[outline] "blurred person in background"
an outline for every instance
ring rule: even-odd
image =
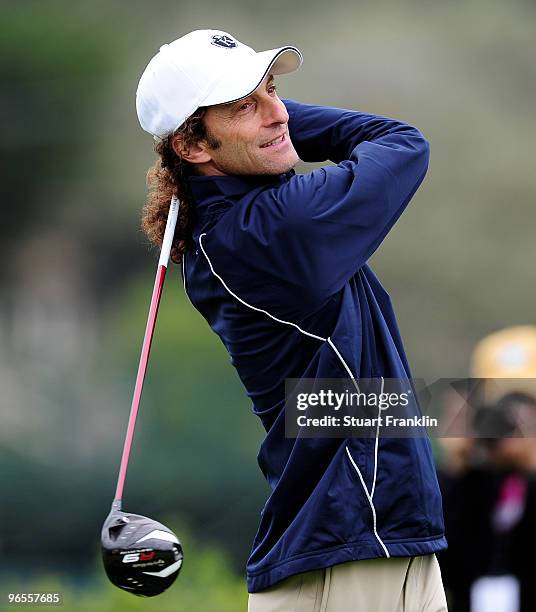
[[[536,610],[536,582],[534,578],[533,552],[536,545],[536,360],[536,327],[523,326],[502,330],[483,339],[474,350],[470,372],[474,378],[482,379],[480,403],[476,407],[466,404],[465,409],[473,412],[470,416],[471,430],[465,438],[440,439],[445,457],[440,475],[449,548],[438,555],[452,612],[526,612]]]

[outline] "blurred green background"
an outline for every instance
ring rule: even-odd
[[[433,379],[466,375],[471,348],[481,336],[506,325],[534,322],[536,241],[536,175],[534,161],[536,90],[536,3],[532,0],[400,0],[252,3],[245,0],[178,2],[29,1],[1,3],[0,12],[1,141],[0,310],[0,611],[9,592],[40,589],[64,591],[64,610],[158,610],[223,612],[246,609],[245,563],[268,488],[255,462],[262,432],[221,343],[184,297],[176,265],[168,271],[125,492],[125,509],[166,522],[185,542],[185,564],[176,586],[156,600],[140,600],[113,588],[104,577],[99,557],[100,528],[112,500],[158,253],[149,247],[138,226],[145,195],[145,172],[155,159],[151,138],[138,126],[133,98],[140,74],[159,46],[197,28],[223,28],[260,51],[289,43],[300,47],[306,60],[298,73],[278,79],[279,95],[308,102],[347,107],[401,119],[420,128],[431,144],[430,171],[412,203],[371,262],[393,299],[414,376]]]

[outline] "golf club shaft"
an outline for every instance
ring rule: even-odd
[[[134,433],[152,341],[159,305],[177,220],[179,205],[178,199],[174,195],[171,201],[159,260],[156,275],[143,342],[134,391],[119,473],[113,506],[120,508]]]

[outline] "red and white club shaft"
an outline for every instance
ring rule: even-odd
[[[121,503],[126,475],[135,428],[151,346],[159,305],[177,220],[179,207],[179,200],[173,195],[170,206],[153,290],[139,364],[123,451],[114,501],[114,507],[120,507]]]

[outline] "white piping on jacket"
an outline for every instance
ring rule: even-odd
[[[353,466],[357,472],[360,479],[370,505],[372,511],[373,521],[373,531],[376,538],[382,547],[385,553],[389,559],[390,555],[385,545],[378,534],[377,530],[376,521],[376,514],[375,507],[373,503],[372,496],[368,491],[365,483],[359,468],[352,457],[349,450],[346,444],[346,451],[349,459]]]
[[[294,327],[303,334],[307,336],[329,344],[345,368],[359,393],[359,388],[355,379],[350,369],[337,348],[332,341],[330,337],[325,338],[311,333],[304,330],[295,323],[283,320],[274,316],[267,311],[249,304],[242,299],[231,290],[220,275],[215,271],[211,261],[203,246],[202,239],[207,233],[202,233],[199,237],[199,245],[204,255],[213,274],[222,284],[226,291],[242,304],[247,307],[255,311],[263,313],[273,320],[280,323]],[[385,553],[386,557],[390,558],[387,548],[377,532],[376,521],[376,512],[373,501],[373,496],[375,488],[377,469],[378,441],[379,432],[379,419],[376,435],[374,459],[374,480],[370,494],[361,472],[351,455],[347,445],[345,445],[346,451],[349,458],[358,475],[371,509],[373,518],[373,531],[375,536]],[[184,266],[183,262],[183,273],[184,287],[186,292],[186,279]],[[384,380],[382,376],[382,394]]]
[[[199,236],[199,245],[205,256],[212,272],[220,281],[226,290],[236,299],[245,306],[258,312],[261,312],[277,322],[292,326],[297,329],[302,333],[313,338],[324,342],[329,339],[307,332],[294,323],[285,321],[272,315],[267,311],[253,306],[247,303],[234,293],[227,285],[221,276],[216,273],[208,256],[202,244],[202,237],[206,235],[205,232]]]

